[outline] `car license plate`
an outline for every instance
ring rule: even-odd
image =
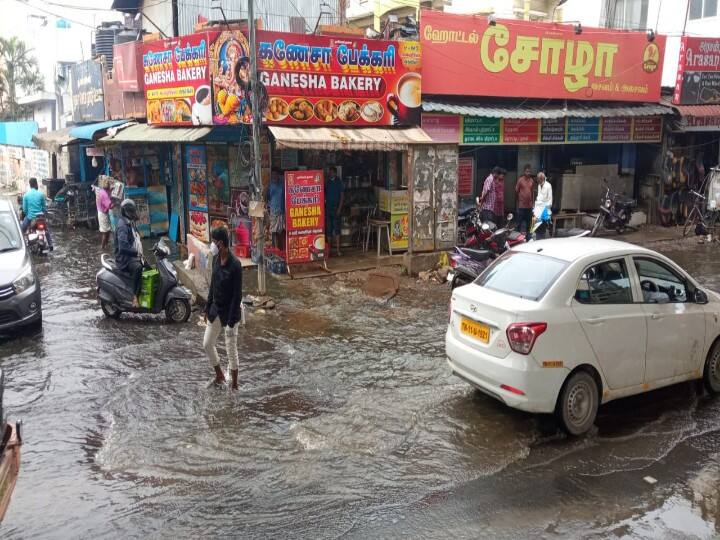
[[[489,343],[490,329],[487,325],[473,321],[463,317],[460,323],[460,329],[462,333],[485,343]]]

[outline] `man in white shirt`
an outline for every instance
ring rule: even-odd
[[[540,172],[537,174],[538,188],[534,211],[535,220],[539,220],[547,207],[549,217],[553,201],[552,190],[551,184],[546,180],[546,176],[544,172]],[[535,231],[535,235],[536,239],[540,239],[544,238],[549,224],[542,224]]]

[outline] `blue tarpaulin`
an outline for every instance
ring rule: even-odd
[[[36,122],[0,122],[0,144],[7,145],[29,147],[36,147],[32,140],[32,136],[40,131]]]
[[[127,120],[113,120],[83,125],[73,127],[70,132],[70,135],[75,138],[80,139],[93,140],[94,135],[98,132],[127,123]]]

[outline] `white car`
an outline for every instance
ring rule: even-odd
[[[555,413],[566,431],[576,436],[591,429],[600,403],[701,377],[710,393],[720,393],[720,295],[705,290],[673,261],[653,251],[623,242],[591,238],[566,238],[528,243],[503,254],[471,284],[453,290],[445,351],[453,373],[506,405],[533,413]]]

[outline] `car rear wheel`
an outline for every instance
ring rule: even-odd
[[[109,302],[101,300],[101,308],[103,312],[108,318],[117,319],[121,316],[121,311],[114,306]]]
[[[557,406],[556,414],[564,430],[575,436],[584,434],[591,428],[596,418],[599,401],[599,395],[597,383],[590,374],[584,371],[578,371],[567,380],[560,394]]]
[[[712,394],[720,394],[720,343],[716,343],[711,350],[706,360],[704,369],[703,382],[707,390]]]

